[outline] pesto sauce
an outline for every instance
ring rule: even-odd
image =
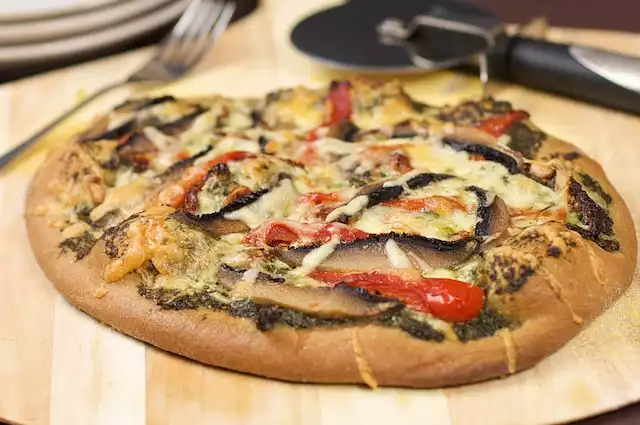
[[[506,318],[502,316],[494,310],[485,305],[478,316],[470,321],[453,324],[454,331],[460,340],[464,342],[494,335],[499,329],[511,327],[512,323]]]
[[[222,311],[233,317],[245,318],[253,321],[259,330],[268,331],[278,325],[283,325],[298,329],[327,328],[348,325],[365,325],[369,324],[397,328],[417,339],[440,342],[445,339],[444,334],[434,328],[427,322],[414,319],[410,310],[404,309],[391,311],[376,317],[356,318],[343,317],[333,318],[325,318],[270,304],[259,304],[247,299],[235,300],[224,302],[228,294],[220,294],[211,286],[206,286],[200,290],[183,290],[153,286],[153,281],[157,271],[149,264],[146,269],[140,270],[144,281],[138,285],[138,293],[145,298],[154,302],[162,308],[176,310],[204,308],[214,311]],[[497,329],[509,326],[509,322],[493,311],[485,308],[476,319],[463,323],[454,324],[454,330],[462,342],[493,335]]]
[[[97,239],[89,232],[85,232],[78,236],[68,238],[62,241],[59,246],[61,253],[74,252],[76,261],[83,259],[87,255],[88,255],[97,241]]]

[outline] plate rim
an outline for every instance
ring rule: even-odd
[[[28,45],[0,46],[0,69],[13,68],[56,58],[64,58],[79,55],[90,50],[102,48],[108,46],[115,45],[128,39],[146,33],[162,26],[179,17],[186,7],[189,0],[175,0],[169,2],[151,14],[146,14],[134,19],[124,22],[120,25],[109,27],[93,33],[78,35],[48,42],[34,43]]]
[[[0,12],[0,23],[5,24],[13,22],[34,21],[67,15],[73,15],[96,9],[107,7],[114,4],[122,3],[126,3],[130,0],[85,0],[75,5],[71,5],[54,9],[45,9],[38,11],[26,12],[13,12],[15,13]]]
[[[108,7],[91,9],[82,13],[55,17],[39,21],[7,23],[0,25],[0,47],[22,46],[47,40],[59,39],[98,30],[120,21],[129,20],[144,13],[148,13],[165,5],[174,0],[113,0],[116,2]]]

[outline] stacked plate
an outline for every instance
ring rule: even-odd
[[[169,25],[179,17],[188,4],[188,0],[8,0],[0,2],[0,80],[13,71],[46,66],[51,69],[54,65],[89,57],[97,57],[100,51],[108,51],[144,37]]]

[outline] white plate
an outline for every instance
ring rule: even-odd
[[[0,27],[0,45],[23,44],[33,42],[49,41],[58,38],[71,36],[79,33],[93,31],[97,29],[113,25],[141,14],[149,12],[163,4],[174,0],[129,0],[123,2],[121,1],[102,8],[93,9],[80,13],[59,16],[44,20],[4,23]]]
[[[0,21],[2,23],[45,18],[84,11],[118,2],[123,3],[128,0],[0,0]]]
[[[164,6],[148,14],[144,14],[138,18],[94,32],[48,42],[0,47],[0,69],[12,68],[30,63],[61,59],[96,50],[121,43],[129,39],[133,39],[169,23],[179,17],[186,8],[190,0],[172,0]]]

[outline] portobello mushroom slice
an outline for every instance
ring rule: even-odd
[[[320,271],[345,273],[354,272],[367,272],[377,270],[386,271],[399,268],[412,269],[447,268],[464,261],[471,256],[478,245],[477,240],[469,238],[453,241],[446,241],[414,235],[390,233],[382,235],[377,235],[336,245],[331,253],[325,257],[314,269]],[[304,258],[319,246],[315,245],[280,250],[276,251],[276,256],[285,263],[293,267],[298,267],[302,266]],[[400,259],[394,258],[400,255]]]
[[[194,120],[208,110],[207,108],[197,105],[194,111],[192,112],[160,126],[158,129],[169,136],[176,136],[180,134],[189,129]]]
[[[272,277],[263,273],[257,273],[257,269],[248,271],[231,268],[223,265],[218,272],[218,282],[229,289],[233,298],[249,299],[258,304],[274,305],[319,317],[330,318],[365,318],[377,316],[383,313],[401,309],[404,305],[397,300],[371,296],[359,296],[357,292],[341,286],[335,288],[325,287],[300,287],[284,283],[282,279]]]
[[[568,214],[566,227],[580,234],[583,238],[594,241],[602,248],[610,252],[617,251],[621,245],[616,239],[613,230],[613,221],[610,217],[608,211],[591,198],[587,192],[578,181],[571,177],[568,183],[565,201]]]
[[[110,140],[120,139],[128,134],[146,126],[154,126],[170,135],[173,135],[185,130],[190,122],[199,115],[207,110],[200,105],[193,105],[194,111],[171,122],[163,122],[156,116],[148,116],[135,114],[143,110],[163,103],[177,101],[171,96],[157,97],[159,98],[134,100],[126,102],[115,108],[113,112],[120,113],[131,113],[132,116],[119,125],[111,129],[108,129],[109,120],[106,116],[100,124],[101,132],[95,131],[86,134],[83,140],[85,142],[90,142],[107,139]]]
[[[282,180],[274,187],[253,192],[235,199],[217,211],[212,213],[197,215],[185,211],[175,212],[175,218],[197,226],[209,233],[217,236],[232,233],[246,232],[262,223],[265,217],[276,218],[281,218],[285,209],[294,203],[297,194],[289,178]]]
[[[176,162],[170,166],[164,171],[156,176],[161,182],[163,184],[176,180],[182,176],[186,170],[194,164],[196,160],[204,156],[210,152],[213,148],[211,145],[201,151],[187,158],[180,160]]]
[[[243,233],[249,231],[250,229],[245,223],[239,220],[226,220],[220,213],[216,213],[199,216],[182,211],[177,211],[171,215],[175,219],[186,224],[199,228],[214,236],[219,236],[234,233]]]
[[[137,130],[130,134],[125,141],[117,146],[116,151],[121,163],[132,165],[136,172],[142,172],[148,169],[149,165],[159,151],[168,147],[160,148],[157,146],[159,138],[160,143],[165,144],[177,145],[179,142],[175,137],[186,131],[197,117],[207,110],[201,107],[197,107],[195,111],[170,122],[161,125],[156,128],[145,128]]]
[[[131,99],[127,100],[114,108],[115,111],[120,112],[134,112],[138,111],[163,103],[176,101],[175,97],[168,95],[152,98]]]
[[[363,188],[350,200],[345,204],[335,209],[329,213],[325,221],[329,222],[336,221],[344,223],[348,221],[353,217],[357,217],[364,209],[370,208],[383,202],[394,199],[403,194],[405,185],[412,189],[417,189],[433,183],[448,179],[453,177],[453,175],[433,173],[408,173],[395,180],[374,183]]]
[[[114,140],[119,139],[125,136],[134,130],[136,126],[135,119],[130,119],[119,125],[111,129],[107,129],[108,122],[105,121],[104,132],[97,134],[91,134],[85,137],[81,142],[93,142],[101,140]]]
[[[518,173],[522,165],[523,161],[522,157],[517,153],[505,147],[499,145],[497,139],[493,136],[477,129],[460,127],[455,129],[453,133],[444,137],[442,140],[444,144],[458,151],[462,151],[481,156],[489,161],[496,162],[502,165],[512,174]]]
[[[147,170],[154,156],[158,151],[158,149],[154,143],[142,132],[134,132],[129,136],[125,142],[117,146],[116,151],[121,163],[131,165],[136,172],[143,172]]]
[[[493,237],[501,235],[508,227],[511,220],[510,213],[506,204],[502,199],[476,186],[470,186],[466,190],[474,193],[478,199],[477,214],[477,221],[475,229],[475,236],[480,237]]]

